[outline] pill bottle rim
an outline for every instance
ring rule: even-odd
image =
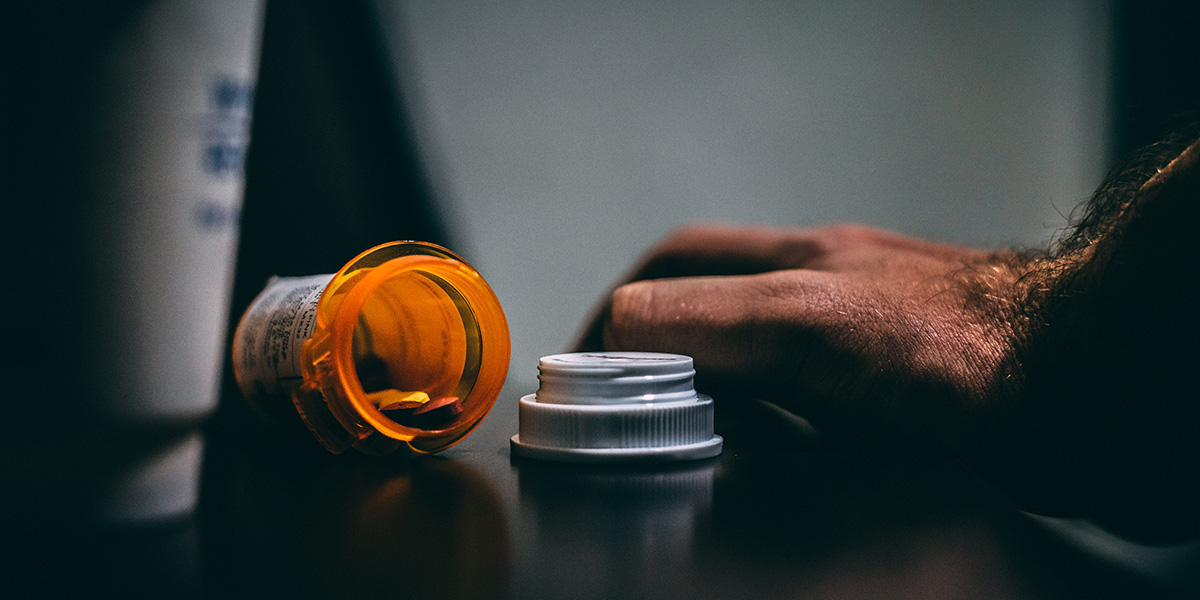
[[[404,442],[417,453],[437,452],[464,438],[484,419],[498,397],[507,374],[510,351],[509,331],[502,308],[494,292],[474,267],[448,249],[426,242],[403,241],[380,245],[359,255],[336,274],[322,295],[321,303],[330,298],[331,311],[318,309],[318,319],[329,318],[330,350],[337,375],[336,386],[341,400],[368,426],[391,438]],[[392,277],[407,271],[415,271],[434,276],[452,286],[465,301],[474,315],[479,332],[481,346],[479,371],[473,388],[462,401],[469,408],[465,419],[448,429],[426,430],[400,425],[383,414],[370,402],[358,378],[353,355],[352,340],[362,306],[377,287]],[[374,267],[344,295],[337,294],[337,289],[366,267]]]

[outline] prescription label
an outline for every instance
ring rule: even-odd
[[[272,412],[269,407],[278,403],[276,398],[288,396],[302,381],[300,351],[304,342],[311,337],[316,322],[317,306],[324,289],[333,278],[331,274],[305,277],[277,277],[272,279],[247,310],[235,334],[233,363],[239,386],[244,395],[253,405],[266,412]]]

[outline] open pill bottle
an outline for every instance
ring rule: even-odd
[[[423,242],[402,241],[380,245],[361,254],[333,275],[273,278],[243,314],[233,337],[234,374],[244,396],[258,411],[286,420],[297,415],[319,441],[331,452],[340,453],[351,447],[373,455],[386,455],[402,449],[418,453],[438,452],[467,436],[491,409],[506,379],[510,353],[509,329],[498,299],[479,273],[465,261],[443,247]]]

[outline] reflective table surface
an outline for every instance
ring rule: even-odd
[[[159,523],[19,531],[6,536],[3,597],[253,598],[917,598],[1184,598],[1200,596],[1200,543],[1152,548],[1112,537],[1083,523],[1032,517],[954,460],[914,453],[846,448],[822,440],[798,421],[766,404],[717,397],[717,430],[726,440],[722,456],[697,462],[639,466],[551,463],[510,457],[509,439],[517,430],[517,399],[537,384],[511,383],[487,419],[463,442],[436,456],[375,458],[353,453],[331,456],[305,433],[264,426],[251,419],[217,419],[204,429],[204,459],[196,513]]]

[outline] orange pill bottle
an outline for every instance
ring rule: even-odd
[[[261,412],[285,419],[298,415],[315,437],[331,452],[340,453],[351,447],[372,455],[387,455],[399,450],[430,454],[446,448],[468,435],[487,414],[497,398],[506,379],[510,353],[509,331],[499,300],[480,274],[468,263],[445,248],[429,243],[407,241],[384,244],[362,253],[333,275],[273,278],[245,312],[236,329],[233,344],[234,373],[244,397]]]

